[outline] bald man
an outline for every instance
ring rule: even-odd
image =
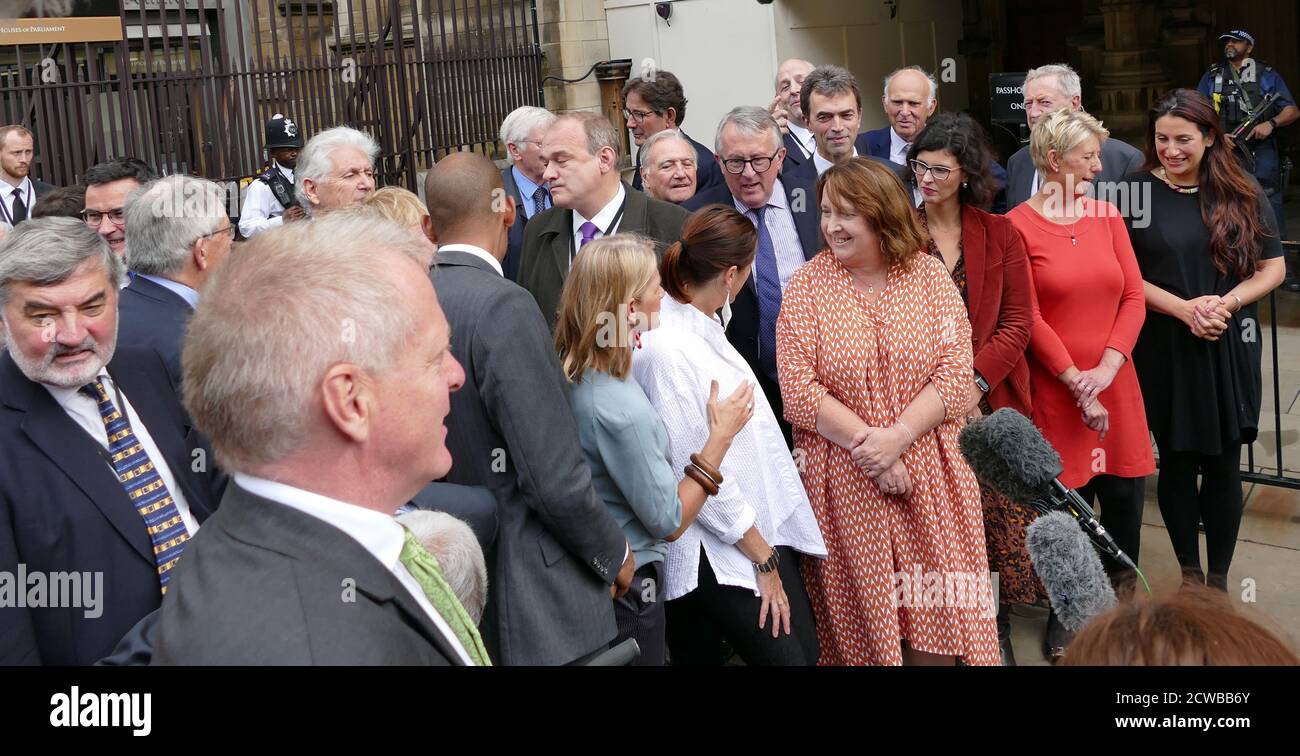
[[[801,90],[804,79],[815,67],[811,62],[800,59],[788,59],[781,64],[777,72],[775,82],[776,96],[768,108],[785,132],[783,137],[786,154],[783,171],[790,171],[811,158],[816,149],[815,139],[807,124],[801,105]]]
[[[503,276],[501,262],[508,251],[508,234],[518,211],[492,161],[471,152],[457,152],[441,160],[426,174],[425,191],[433,240],[439,246],[432,280],[451,327],[451,352],[465,369],[464,387],[452,395],[447,444],[454,460],[447,482],[488,488],[497,497],[499,528],[495,557],[489,565],[489,596],[480,628],[493,663],[513,665],[554,665],[581,662],[605,649],[617,633],[611,595],[626,592],[636,565],[620,528],[594,493],[548,326],[532,295]]]
[[[933,77],[919,66],[909,66],[893,72],[886,77],[881,102],[890,126],[863,133],[867,143],[867,154],[901,165],[905,165],[907,152],[911,143],[925,126],[928,119],[935,112],[937,105],[937,83]]]

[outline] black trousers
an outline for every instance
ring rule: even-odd
[[[615,646],[629,638],[635,638],[641,651],[633,666],[663,666],[666,661],[665,610],[659,595],[662,589],[662,562],[654,561],[637,569],[628,592],[623,596],[613,601],[618,633],[611,646]]]
[[[1200,572],[1199,529],[1203,523],[1207,542],[1208,573],[1225,581],[1233,556],[1243,511],[1240,470],[1241,443],[1225,444],[1222,453],[1218,455],[1170,451],[1157,440],[1160,457],[1158,488],[1159,507],[1180,566]]]
[[[1098,475],[1076,491],[1091,507],[1095,502],[1100,509],[1099,520],[1120,548],[1137,564],[1139,559],[1144,493],[1144,477],[1124,478],[1112,475]],[[1135,579],[1132,571],[1107,556],[1103,556],[1103,562],[1116,585]]]
[[[798,566],[798,554],[788,547],[777,546],[781,561],[778,569],[784,590],[791,604],[791,634],[773,638],[770,615],[763,630],[758,627],[761,598],[748,589],[719,584],[704,551],[701,547],[697,589],[667,603],[667,640],[672,664],[682,666],[720,666],[726,662],[728,645],[736,651],[747,666],[811,666],[816,664],[820,651],[810,604]]]

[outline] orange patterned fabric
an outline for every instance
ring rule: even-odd
[[[804,484],[827,544],[827,558],[803,561],[803,573],[815,615],[823,665],[902,664],[900,641],[917,651],[962,657],[968,665],[1000,664],[995,620],[996,601],[991,597],[979,485],[957,446],[972,383],[971,333],[965,306],[943,263],[923,253],[914,256],[910,270],[892,270],[874,305],[855,287],[848,272],[828,249],[799,269],[785,291],[777,329],[779,375],[787,419],[792,423]],[[848,452],[815,432],[818,406],[828,392],[873,427],[889,427],[927,384],[934,383],[947,411],[938,428],[920,436],[902,456],[915,489],[908,498],[884,494],[852,461]]]

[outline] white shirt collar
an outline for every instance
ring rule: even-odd
[[[274,481],[236,472],[233,477],[235,483],[250,493],[277,502],[323,521],[342,531],[362,546],[390,571],[398,564],[405,537],[402,527],[392,516]]]
[[[784,209],[787,208],[787,200],[785,190],[779,177],[775,182],[771,193],[762,207],[775,207]],[[736,209],[744,215],[758,208],[751,208],[746,205],[739,199],[733,196],[733,203]]]
[[[447,251],[458,251],[473,255],[488,262],[499,275],[504,275],[502,267],[500,262],[488,252],[484,249],[476,246],[465,244],[447,244],[438,246],[438,254]]]
[[[136,273],[137,276],[155,283],[171,291],[184,299],[192,309],[196,308],[199,298],[199,292],[189,286],[173,280],[148,274],[142,274]]]
[[[609,235],[615,230],[610,227],[626,196],[624,186],[620,180],[615,196],[591,219],[584,218],[578,211],[573,210],[573,232],[579,235],[582,224],[589,220],[600,230],[601,236]]]
[[[832,162],[822,157],[820,153],[815,151],[813,159],[818,175],[819,176],[834,165]],[[855,145],[853,149],[852,157],[857,157],[859,156]]]
[[[787,126],[790,132],[804,149],[804,155],[812,154],[816,151],[815,139],[811,131],[792,122],[787,121]]]
[[[725,340],[725,334],[719,315],[706,315],[692,304],[679,302],[671,296],[663,296],[660,317],[661,324],[667,324],[687,332],[695,334],[709,341]]]
[[[84,396],[80,392],[81,386],[64,387],[41,383],[64,410],[70,409],[70,402]],[[103,384],[105,389],[113,400],[115,406],[119,403],[115,395],[115,385],[105,369],[101,369],[99,374],[87,381],[85,385],[92,383],[96,380],[100,380]]]
[[[907,160],[906,156],[910,148],[910,144],[903,140],[890,126],[889,130],[890,138],[890,161],[899,165],[905,165]]]
[[[294,180],[294,170],[278,163],[278,161],[273,161],[276,167],[285,177],[288,181],[293,182]]]
[[[0,182],[0,186],[6,198],[11,198],[15,189],[19,190],[25,202],[29,193],[34,191],[34,186],[31,181],[30,176],[25,176],[16,187],[7,182]]]

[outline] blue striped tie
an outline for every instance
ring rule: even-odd
[[[170,571],[175,565],[189,537],[185,524],[171,495],[140,440],[135,435],[125,414],[117,409],[108,395],[100,379],[80,387],[80,392],[95,400],[106,428],[113,467],[131,502],[143,519],[150,536],[160,581],[161,591],[165,595]]]
[[[758,238],[754,271],[759,309],[759,358],[760,368],[771,380],[777,380],[775,329],[782,298],[779,274],[772,237],[765,223],[766,206],[749,211],[756,223]]]

